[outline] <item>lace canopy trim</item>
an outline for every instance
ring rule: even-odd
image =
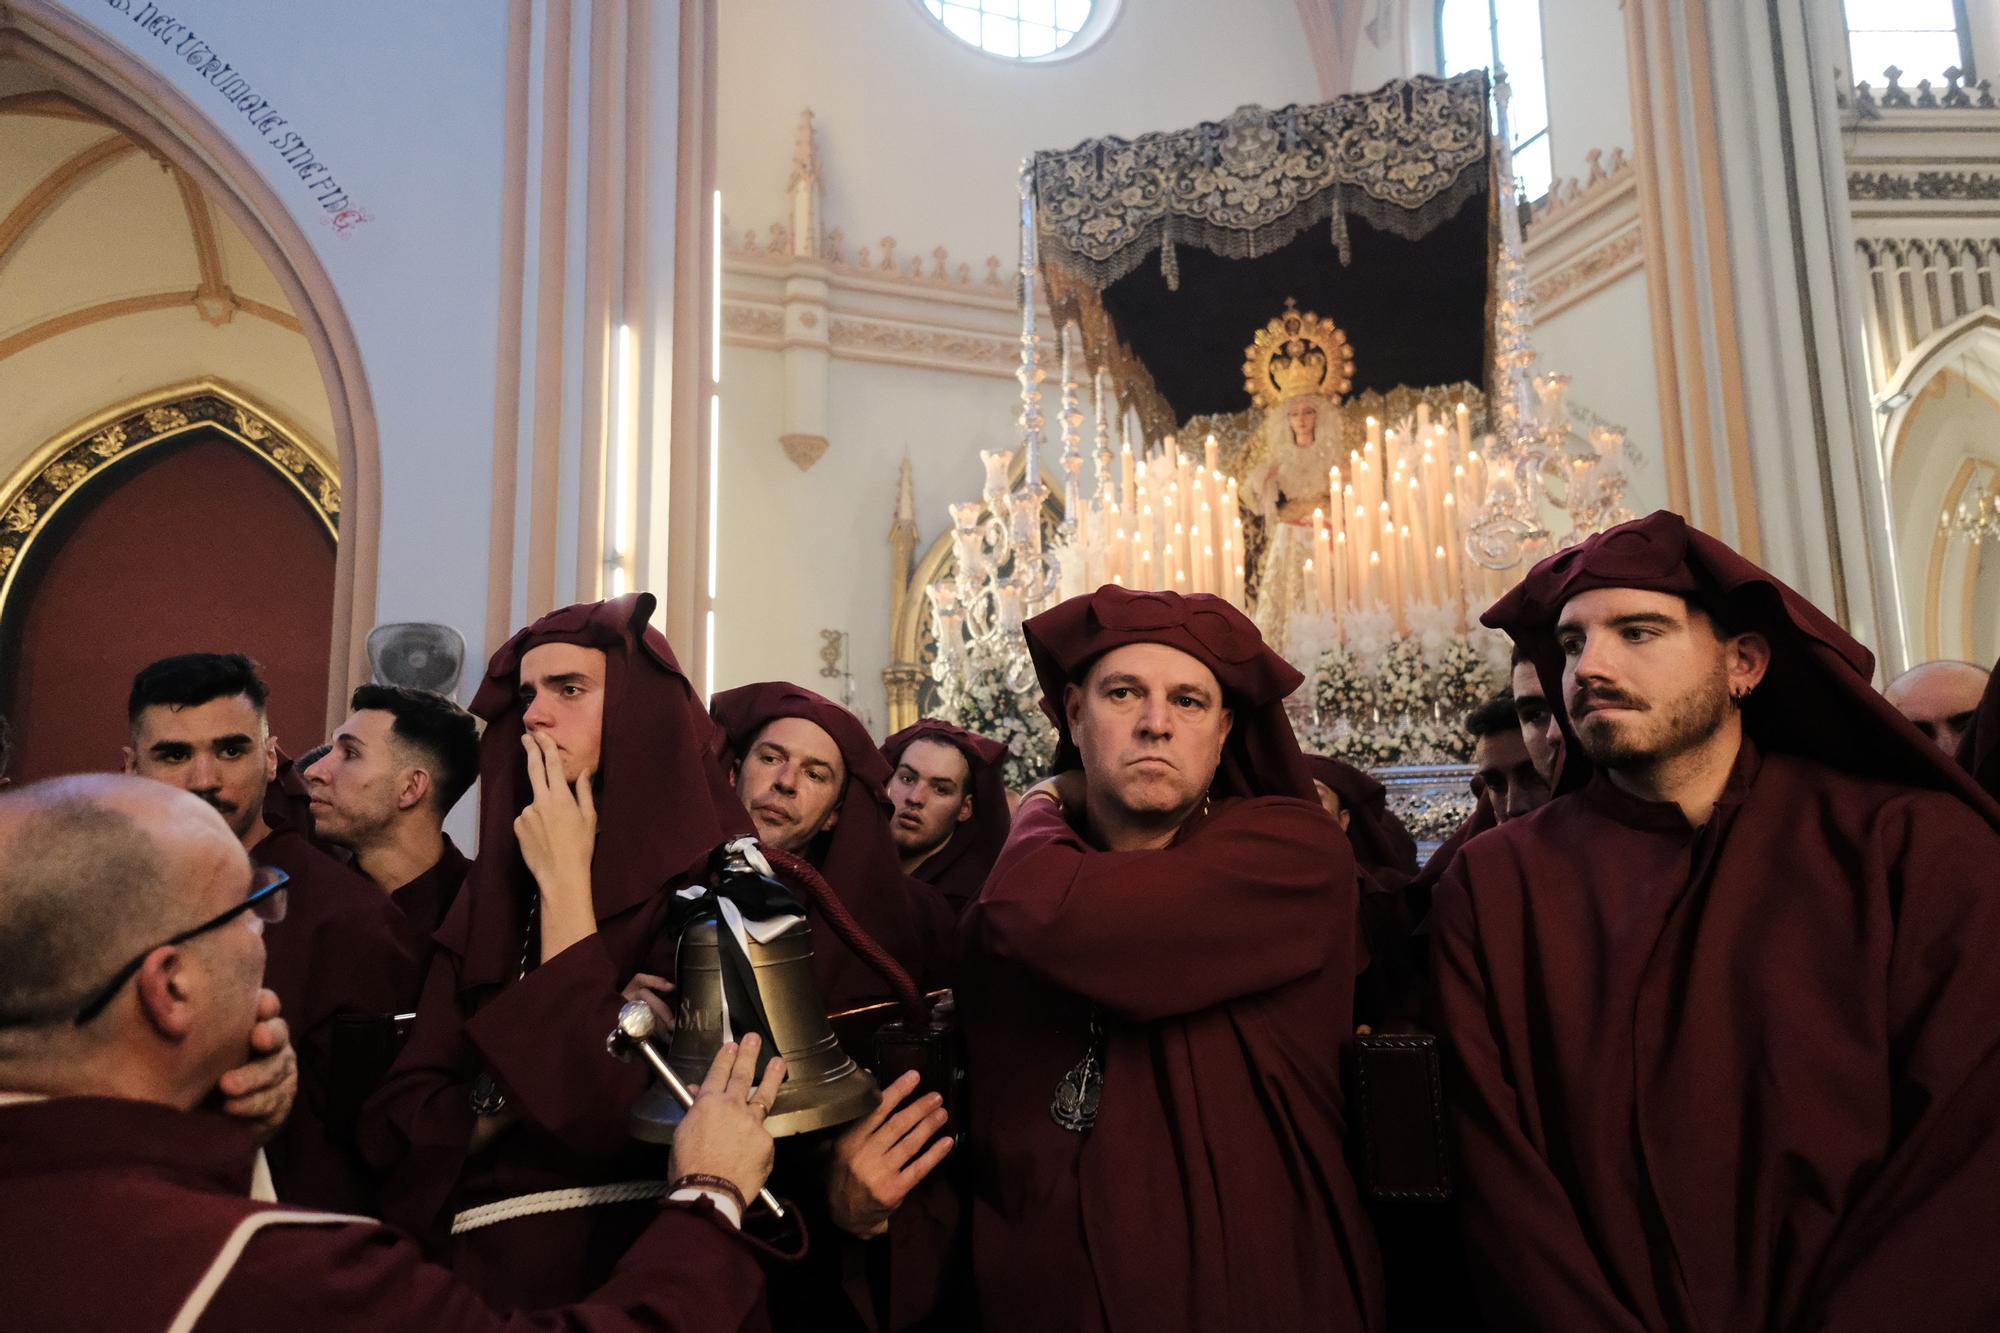
[[[1158,250],[1169,289],[1178,289],[1177,246],[1190,244],[1230,259],[1252,259],[1276,251],[1312,226],[1327,222],[1343,263],[1350,259],[1346,224],[1351,217],[1414,241],[1450,218],[1488,182],[1487,76],[1475,71],[1448,79],[1420,75],[1320,105],[1240,109],[1225,120],[1126,140],[1112,136],[1033,156],[1031,168],[1043,268],[1063,268],[1099,292]]]

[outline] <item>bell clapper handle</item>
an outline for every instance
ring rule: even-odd
[[[657,1024],[650,1008],[641,1000],[625,1003],[618,1015],[618,1024],[607,1039],[607,1049],[620,1060],[629,1061],[634,1050],[641,1054],[675,1099],[685,1109],[691,1109],[694,1103],[693,1093],[657,1050],[650,1040]],[[774,1216],[783,1220],[787,1215],[785,1209],[768,1188],[759,1188],[756,1198]]]

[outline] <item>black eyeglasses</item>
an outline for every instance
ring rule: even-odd
[[[204,922],[147,948],[124,965],[77,1013],[73,1023],[79,1027],[86,1025],[102,1012],[122,988],[139,970],[148,956],[159,948],[177,946],[224,925],[247,911],[263,924],[275,924],[285,917],[288,873],[270,866],[257,866],[250,893],[244,900]]]

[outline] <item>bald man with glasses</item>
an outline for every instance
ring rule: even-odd
[[[667,1169],[709,1191],[672,1192],[604,1285],[565,1310],[497,1314],[404,1236],[371,1219],[260,1203],[249,1196],[257,1117],[233,1116],[222,1084],[250,1055],[260,1028],[283,1044],[283,1025],[266,1014],[264,928],[285,914],[286,874],[254,865],[220,814],[191,794],[138,778],[96,775],[48,781],[0,796],[0,1281],[8,1333],[119,1329],[475,1330],[586,1329],[599,1333],[754,1327],[762,1317],[761,1250],[719,1198],[752,1196],[767,1177],[774,1149],[763,1124],[784,1069],[775,1058],[757,1082],[755,1038],[723,1048],[679,1131]]]

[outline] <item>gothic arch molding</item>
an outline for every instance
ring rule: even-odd
[[[33,548],[66,504],[93,482],[156,447],[194,431],[213,431],[235,442],[282,477],[314,511],[331,539],[338,540],[341,506],[340,486],[325,448],[275,414],[221,383],[205,381],[149,393],[80,423],[43,445],[0,489],[0,626],[5,624],[12,592]]]
[[[160,74],[90,25],[48,0],[13,0],[0,9],[0,52],[34,66],[79,101],[126,130],[203,187],[217,206],[227,211],[265,261],[297,315],[323,381],[334,424],[336,465],[344,514],[337,543],[331,658],[326,709],[329,722],[340,715],[352,684],[366,677],[362,646],[374,619],[380,507],[379,437],[358,345],[331,279],[303,231],[274,190],[233,142]]]

